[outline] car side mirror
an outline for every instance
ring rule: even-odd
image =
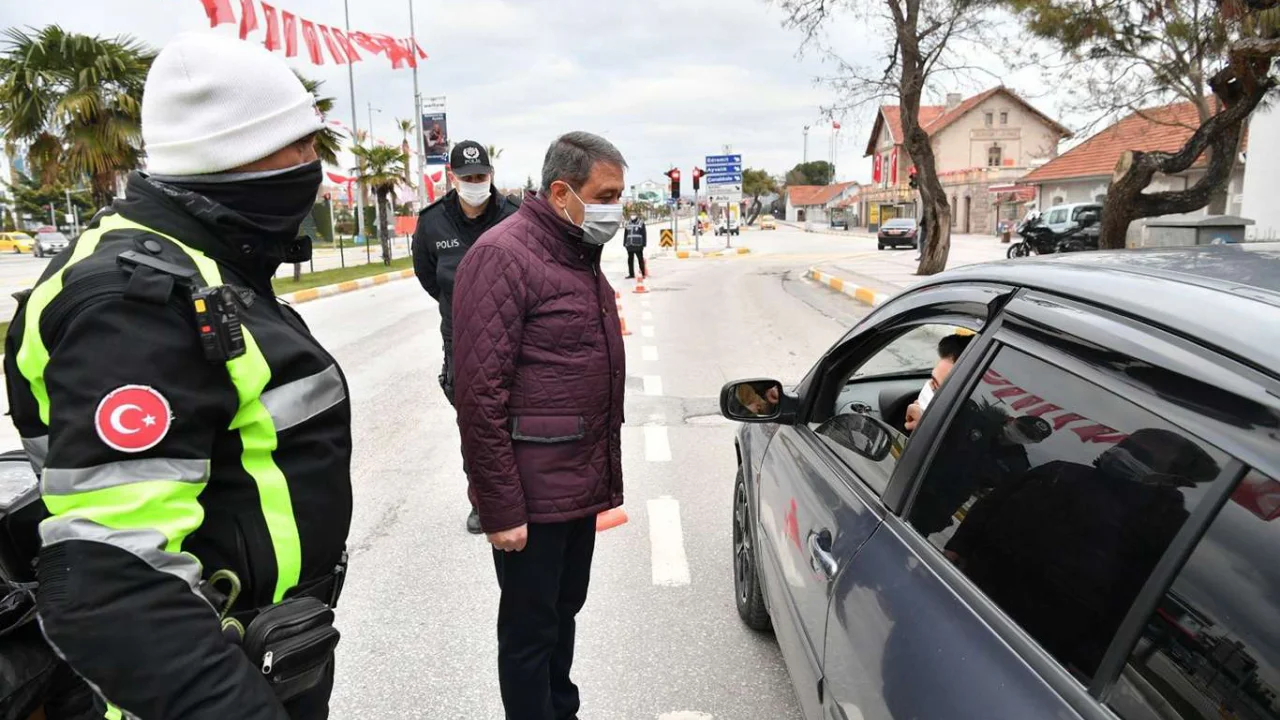
[[[722,389],[720,396],[721,414],[728,419],[740,422],[753,423],[772,423],[787,424],[794,422],[798,401],[795,397],[787,394],[779,381],[770,379],[753,379],[727,383]]]

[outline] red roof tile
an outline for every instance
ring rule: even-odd
[[[1175,152],[1183,146],[1199,125],[1198,113],[1193,102],[1182,102],[1136,112],[1099,132],[1078,145],[1026,175],[1021,183],[1041,183],[1054,180],[1112,175],[1121,156],[1126,150]],[[1206,159],[1202,156],[1196,162],[1196,166],[1202,166]]]
[[[922,128],[932,136],[967,114],[980,104],[997,93],[1003,94],[1011,98],[1055,128],[1066,138],[1073,134],[1065,127],[1032,106],[1011,90],[1003,86],[998,86],[964,100],[958,105],[949,111],[943,106],[920,106],[920,123]],[[886,123],[894,144],[902,144],[904,137],[901,122],[900,106],[881,106],[881,111],[873,127],[866,153],[867,157],[875,153],[875,143],[880,127]]]
[[[855,181],[821,186],[791,186],[787,188],[789,201],[794,206],[805,206],[824,205],[829,202],[850,186],[856,185]]]

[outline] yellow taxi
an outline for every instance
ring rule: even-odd
[[[777,228],[776,220],[772,214],[765,214],[760,217],[760,222],[759,226],[761,230],[776,230]]]
[[[34,245],[34,239],[28,234],[21,232],[6,232],[0,234],[0,252],[31,253]]]

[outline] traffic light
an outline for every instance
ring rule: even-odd
[[[695,166],[692,171],[692,183],[695,194],[700,188],[700,179],[705,173],[705,171]]]
[[[909,188],[915,189],[919,187],[918,175],[916,169],[913,165],[909,171]]]
[[[680,196],[680,172],[678,168],[673,168],[664,174],[670,179],[670,194],[671,198],[679,200]]]

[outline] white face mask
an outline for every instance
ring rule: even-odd
[[[933,380],[928,380],[924,385],[918,396],[916,403],[920,406],[922,410],[927,409],[934,396],[934,391],[931,384]]]
[[[457,188],[460,198],[469,205],[473,207],[479,206],[483,204],[490,198],[491,192],[491,186],[489,182],[473,183],[457,180]]]
[[[609,242],[617,233],[623,221],[623,208],[621,204],[588,204],[583,201],[570,186],[569,189],[584,207],[584,220],[580,226],[584,232],[584,240],[588,243],[593,245],[602,246]],[[566,217],[569,217],[567,210],[565,210]]]

